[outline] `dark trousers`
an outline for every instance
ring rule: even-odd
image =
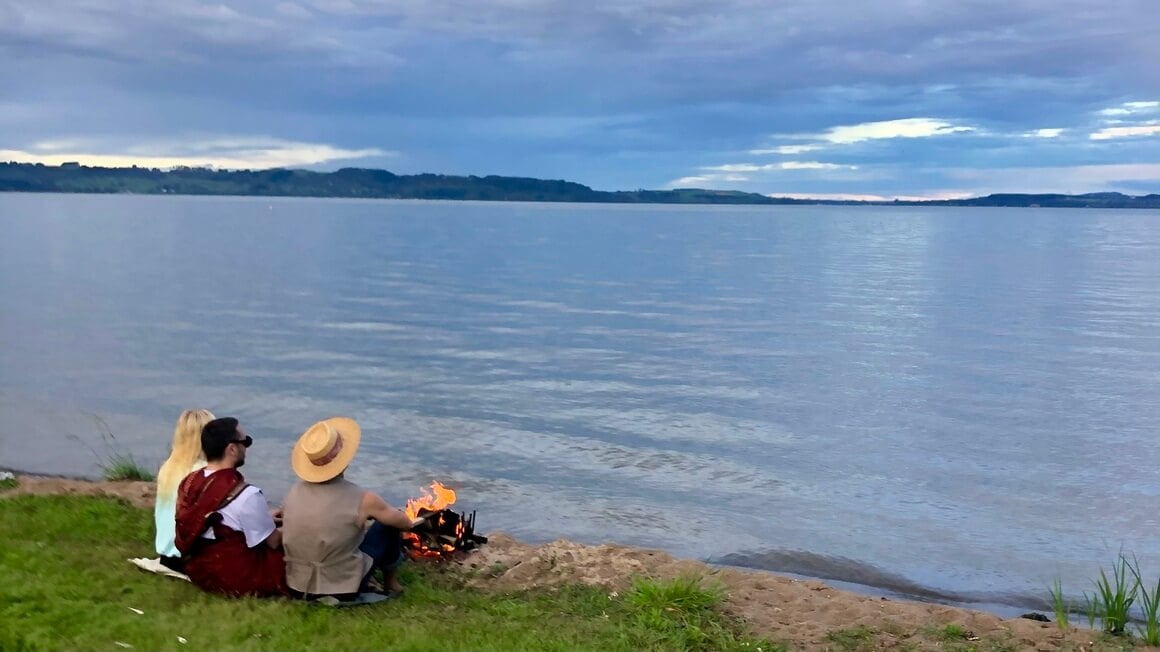
[[[374,521],[368,529],[360,546],[360,550],[372,558],[373,562],[372,568],[362,582],[362,588],[366,588],[368,581],[377,568],[389,573],[398,568],[405,559],[403,547],[402,533],[399,529]]]
[[[176,557],[160,556],[160,563],[167,568],[175,572],[180,573],[184,573],[184,560],[180,557]]]

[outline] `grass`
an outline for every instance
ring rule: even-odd
[[[1095,589],[1091,595],[1083,593],[1088,627],[1094,630],[1098,621],[1102,632],[1106,635],[1131,642],[1132,633],[1126,629],[1133,617],[1132,607],[1139,601],[1139,614],[1143,622],[1137,621],[1137,630],[1143,643],[1150,646],[1160,646],[1160,579],[1150,591],[1145,583],[1138,559],[1133,555],[1130,561],[1121,551],[1110,575],[1100,568],[1099,578],[1094,581]],[[1050,591],[1052,602],[1060,628],[1065,631],[1068,625],[1067,618],[1072,604],[1064,600],[1061,582],[1057,577]]]
[[[959,624],[951,623],[938,630],[936,634],[936,639],[947,642],[962,640],[966,640],[973,637],[973,634],[965,629]]]
[[[948,652],[1013,652],[1020,646],[1007,634],[997,632],[978,637],[960,624],[954,623],[939,625],[932,624],[917,628],[905,627],[890,621],[883,621],[876,627],[861,625],[827,632],[825,639],[831,644],[825,650],[847,652],[868,652],[887,649],[902,652],[925,650],[942,650]],[[1083,652],[1109,652],[1105,646],[1092,646]]]
[[[841,650],[852,652],[863,649],[874,649],[875,645],[876,632],[865,626],[858,626],[850,628],[832,631],[826,634],[826,640],[832,642]]]
[[[1100,578],[1096,582],[1095,596],[1091,600],[1097,604],[1096,613],[1101,618],[1103,630],[1109,634],[1118,635],[1123,634],[1130,617],[1130,610],[1137,597],[1139,585],[1135,580],[1129,581],[1129,563],[1121,552],[1117,562],[1113,567],[1113,573],[1110,579],[1103,569],[1100,570]]]
[[[681,577],[662,583],[638,578],[633,581],[632,587],[625,599],[633,614],[636,630],[647,633],[642,640],[648,648],[692,650],[743,649],[780,650],[784,648],[769,641],[755,643],[743,636],[738,636],[740,629],[737,623],[731,623],[722,618],[717,608],[724,596],[721,587],[702,585],[699,577]]]
[[[206,594],[186,582],[144,573],[132,567],[125,559],[152,553],[152,513],[115,499],[79,496],[13,496],[0,501],[0,651],[127,649],[150,650],[228,649],[233,650],[301,649],[332,650],[362,649],[425,650],[594,650],[783,650],[771,642],[747,637],[740,625],[720,614],[720,590],[701,586],[694,577],[665,582],[638,580],[624,596],[578,585],[554,591],[492,594],[465,587],[465,577],[453,569],[408,564],[401,575],[409,590],[403,598],[365,607],[333,609],[284,600],[232,600]]]
[[[1144,583],[1138,560],[1133,554],[1133,560],[1129,565],[1129,569],[1135,580],[1136,585],[1139,589],[1139,594],[1143,615],[1143,625],[1139,627],[1139,633],[1145,644],[1152,646],[1160,646],[1160,617],[1157,616],[1160,609],[1160,578],[1154,589],[1150,591]]]
[[[75,435],[68,436],[89,448],[98,459],[98,465],[102,472],[103,479],[107,481],[152,481],[156,478],[148,469],[137,462],[131,453],[121,452],[116,438],[108,424],[99,415],[89,414],[94,420],[106,452],[101,453]]]
[[[10,474],[0,477],[0,491],[4,491],[18,487],[18,479]]]
[[[113,454],[101,466],[103,478],[108,481],[151,481],[155,479],[153,475],[134,460],[131,455]]]
[[[1057,576],[1050,590],[1051,599],[1057,625],[1061,630],[1066,631],[1069,629],[1069,622],[1072,605],[1071,601],[1065,598],[1062,587],[1062,582]]]

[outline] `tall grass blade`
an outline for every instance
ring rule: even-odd
[[[1096,581],[1096,593],[1095,598],[1098,616],[1102,619],[1103,631],[1113,635],[1122,635],[1128,622],[1131,607],[1138,595],[1139,585],[1134,578],[1129,582],[1129,563],[1121,552],[1118,562],[1114,566],[1111,580],[1102,568],[1100,572],[1100,579]]]
[[[1144,620],[1143,626],[1138,628],[1143,641],[1150,646],[1160,646],[1160,599],[1160,579],[1157,580],[1156,587],[1150,592],[1144,583],[1138,560],[1134,554],[1129,568],[1138,586]]]
[[[1054,582],[1050,592],[1056,621],[1060,629],[1066,631],[1069,627],[1069,620],[1072,604],[1063,594],[1061,579],[1057,577]]]

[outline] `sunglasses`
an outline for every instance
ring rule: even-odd
[[[246,448],[249,448],[253,443],[253,438],[247,434],[244,439],[239,439],[231,440],[230,443],[236,443],[241,445]]]

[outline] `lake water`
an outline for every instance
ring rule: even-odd
[[[245,473],[277,501],[293,481],[288,461],[292,441],[317,418],[349,414],[364,426],[364,440],[350,476],[400,503],[436,478],[458,490],[461,508],[478,510],[478,526],[537,542],[561,537],[657,547],[681,555],[849,581],[950,601],[1035,605],[1057,575],[1077,595],[1122,547],[1160,571],[1160,213],[1147,211],[858,207],[690,207],[0,194],[0,467],[96,476],[103,421],[119,448],[154,466],[164,457],[177,413],[191,406],[240,417],[256,441]]]

